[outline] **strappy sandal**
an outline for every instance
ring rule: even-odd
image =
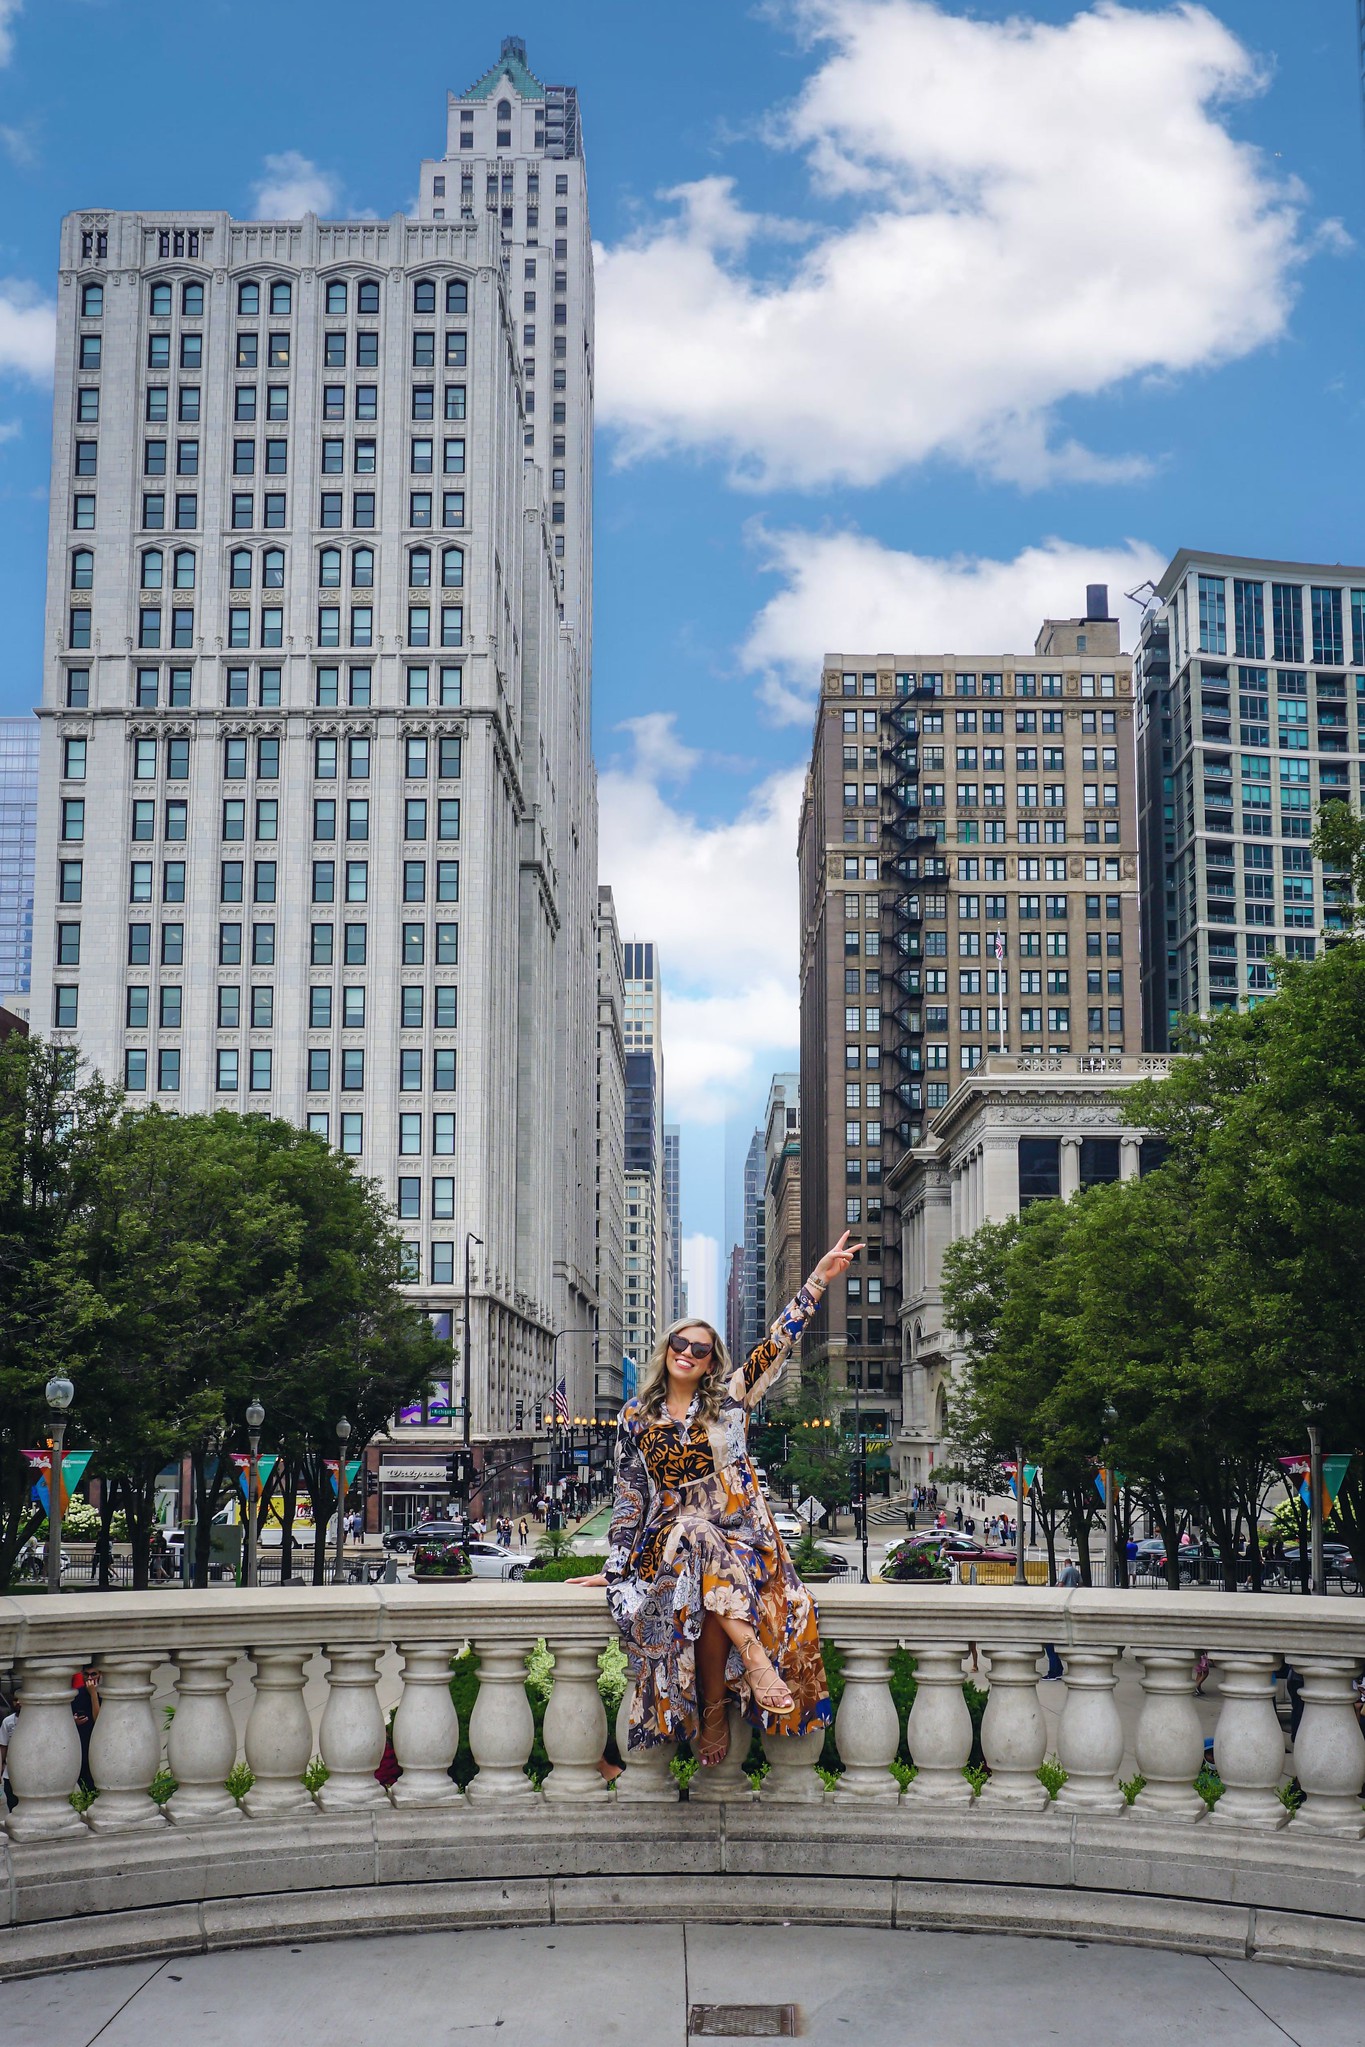
[[[795,1710],[795,1701],[783,1683],[757,1637],[753,1637],[740,1650],[752,1696],[762,1710],[784,1718]]]
[[[704,1767],[715,1767],[724,1761],[729,1749],[728,1705],[725,1698],[702,1707],[697,1750],[699,1764]]]

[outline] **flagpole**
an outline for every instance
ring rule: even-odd
[[[1016,1445],[1016,1537],[1015,1581],[1018,1586],[1026,1585],[1024,1502],[1025,1488],[1023,1447]]]
[[[1326,1594],[1324,1565],[1323,1532],[1323,1480],[1320,1430],[1317,1422],[1309,1422],[1308,1429],[1310,1452],[1310,1526],[1311,1590],[1316,1595]]]

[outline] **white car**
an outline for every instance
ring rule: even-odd
[[[779,1509],[774,1511],[772,1516],[774,1525],[784,1541],[798,1541],[805,1530],[805,1524],[798,1515],[786,1509]]]
[[[522,1580],[529,1566],[535,1562],[534,1553],[528,1550],[508,1550],[493,1541],[475,1538],[469,1542],[468,1549],[473,1575],[504,1580]]]

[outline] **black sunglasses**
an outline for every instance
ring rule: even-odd
[[[678,1357],[687,1352],[700,1361],[712,1355],[715,1346],[710,1342],[701,1342],[691,1341],[678,1334],[672,1334],[668,1340],[670,1348]]]

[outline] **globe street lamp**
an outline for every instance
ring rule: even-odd
[[[61,1581],[62,1465],[66,1424],[64,1415],[74,1399],[74,1384],[64,1373],[58,1373],[46,1385],[45,1396],[54,1416],[51,1427],[48,1496],[48,1534],[46,1556],[47,1587],[50,1594],[59,1594]]]
[[[335,1560],[335,1582],[340,1585],[342,1577],[344,1534],[344,1515],[346,1484],[345,1473],[346,1448],[352,1431],[348,1420],[344,1415],[336,1425],[338,1448],[337,1471],[337,1518]]]
[[[253,1588],[258,1585],[258,1509],[260,1436],[266,1412],[259,1400],[253,1397],[247,1408],[245,1417],[248,1429],[249,1455],[247,1506],[247,1556],[246,1585]]]

